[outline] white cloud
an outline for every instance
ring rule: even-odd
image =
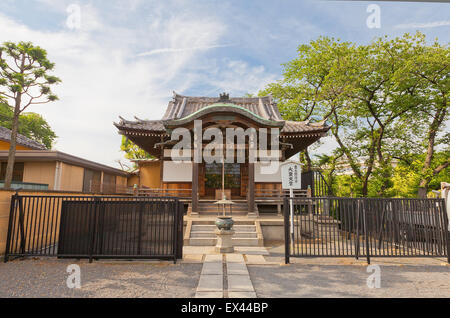
[[[241,61],[207,59],[204,55],[206,49],[222,46],[218,44],[228,29],[219,19],[184,10],[176,15],[167,15],[163,9],[152,11],[149,24],[138,28],[130,28],[113,26],[92,6],[82,6],[83,22],[89,19],[89,25],[74,32],[62,24],[60,30],[50,32],[35,30],[0,13],[0,41],[31,41],[47,50],[51,61],[56,63],[55,75],[61,77],[63,83],[54,89],[60,98],[58,102],[30,107],[29,111],[41,113],[48,121],[59,137],[55,149],[107,164],[116,166],[115,161],[124,157],[119,150],[120,138],[112,122],[118,120],[119,115],[131,119],[135,115],[140,118],[157,119],[161,118],[174,90],[181,93],[198,86],[217,87],[212,90],[249,91],[255,92],[273,77],[265,71],[264,67],[253,67]],[[175,54],[161,54],[168,48],[178,48]],[[50,5],[58,3],[51,0],[40,0]],[[140,57],[136,57],[139,52],[149,52]],[[64,10],[61,5],[54,10]]]
[[[394,28],[401,29],[405,29],[424,28],[431,28],[445,26],[450,26],[450,21],[434,21],[436,22],[421,23],[417,23],[399,24],[394,26]]]
[[[207,50],[216,48],[220,48],[229,47],[233,45],[227,45],[223,44],[225,45],[220,45],[200,46],[195,47],[179,48],[166,48],[156,49],[138,54],[137,56],[141,57],[145,56],[149,56],[157,54],[168,53],[176,53],[190,51],[203,50]]]

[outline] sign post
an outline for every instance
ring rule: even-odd
[[[293,200],[294,196],[294,189],[301,189],[301,164],[296,162],[287,162],[281,165],[282,185],[283,189],[289,189],[290,193],[290,232],[292,239],[293,244],[294,242],[294,204]]]

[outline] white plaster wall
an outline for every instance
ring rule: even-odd
[[[163,182],[192,182],[192,163],[180,163],[165,161],[163,168]]]
[[[269,167],[267,163],[258,162],[256,163],[255,164],[255,182],[277,182],[277,183],[281,182],[281,170],[279,165],[279,161],[277,167],[273,162],[272,167],[270,170],[267,168],[263,168],[265,167]],[[266,173],[271,170],[273,170],[273,173],[268,174]]]

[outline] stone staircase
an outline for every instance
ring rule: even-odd
[[[223,211],[223,207],[217,205],[213,203],[217,202],[212,200],[210,201],[200,201],[198,207],[198,211],[193,211],[198,213],[198,215],[203,216],[214,216],[222,215]],[[232,211],[230,215],[230,207],[226,205],[226,216],[234,216],[238,217],[245,216],[249,215],[248,210],[248,206],[247,201],[241,200],[233,200]],[[255,205],[253,216],[257,216],[258,214],[257,206]],[[192,206],[190,204],[188,211],[192,211]]]
[[[192,220],[188,225],[184,242],[185,245],[196,246],[215,246],[217,242],[215,231],[216,227],[213,221],[198,221]],[[233,246],[264,246],[261,228],[258,221],[235,221],[235,224],[233,228],[235,232],[233,239]]]

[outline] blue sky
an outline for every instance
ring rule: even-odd
[[[234,96],[256,92],[269,83],[280,78],[282,70],[281,64],[295,57],[297,46],[323,35],[366,44],[379,35],[399,36],[406,32],[413,33],[420,29],[431,40],[437,37],[442,44],[450,41],[450,3],[433,3],[345,1],[243,0],[236,1],[196,0],[189,1],[111,0],[74,1],[70,0],[1,0],[0,5],[0,41],[30,40],[48,50],[50,59],[56,63],[56,74],[64,81],[56,90],[61,100],[56,103],[36,106],[29,110],[43,114],[59,137],[55,149],[114,166],[124,156],[119,152],[120,138],[112,124],[120,115],[126,118],[160,119],[174,91],[187,95],[217,96],[223,90]],[[366,26],[367,8],[372,3],[380,6],[381,27],[370,29]],[[68,28],[67,21],[70,14],[66,11],[72,4],[80,8],[80,28]],[[326,139],[324,144],[318,151],[325,151],[334,145]]]

